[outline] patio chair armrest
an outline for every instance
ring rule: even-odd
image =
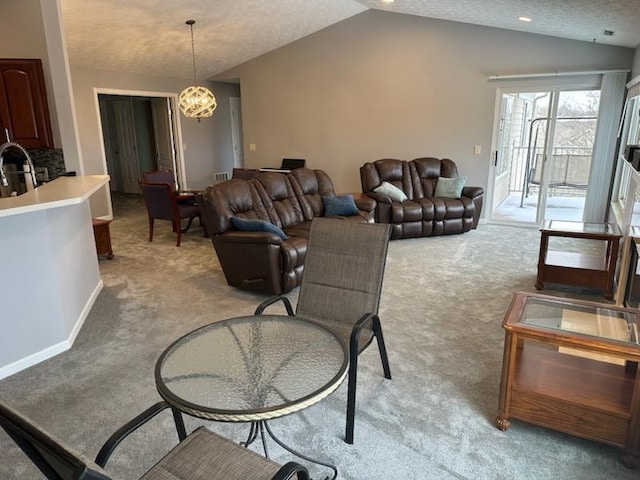
[[[254,315],[262,315],[264,311],[267,307],[276,303],[280,301],[283,303],[288,315],[293,317],[294,313],[291,304],[290,300],[286,297],[282,295],[272,297],[259,304],[255,311]]]
[[[299,480],[309,480],[309,473],[305,467],[295,462],[288,462],[280,468],[276,474],[272,478],[272,480],[291,480],[295,478]]]
[[[380,323],[379,322],[379,318],[377,314],[371,313],[366,313],[355,323],[352,329],[350,340],[350,352],[358,352],[358,347],[360,334],[363,327],[367,322],[372,321],[372,329],[376,322]],[[367,345],[370,343],[368,341]]]
[[[116,447],[130,434],[146,423],[164,410],[171,407],[164,400],[153,405],[137,416],[132,419],[111,435],[111,436],[104,444],[96,456],[95,463],[103,468]]]
[[[365,313],[354,325],[354,330],[356,329],[360,330],[367,321],[373,321],[374,317],[377,317],[377,314],[373,313]]]

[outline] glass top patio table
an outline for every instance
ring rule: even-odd
[[[258,421],[279,417],[305,408],[321,400],[337,389],[346,376],[348,364],[347,348],[344,342],[323,326],[291,316],[257,315],[229,319],[210,324],[190,332],[169,346],[158,359],[155,372],[157,389],[162,397],[171,405],[184,413],[211,420],[238,422]]]

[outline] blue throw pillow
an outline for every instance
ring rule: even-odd
[[[340,196],[321,196],[325,211],[324,215],[327,216],[336,216],[334,215],[345,216],[358,215],[359,211],[351,194]]]
[[[236,229],[242,231],[256,231],[273,233],[279,236],[282,240],[286,240],[288,237],[281,228],[271,223],[257,219],[247,219],[239,217],[231,217],[231,222]]]

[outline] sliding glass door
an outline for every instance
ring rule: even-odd
[[[586,193],[588,189],[600,96],[600,90],[553,90],[533,91],[525,92],[502,92],[499,98],[497,130],[494,136],[494,175],[491,220],[498,222],[539,225],[546,219],[583,220]]]

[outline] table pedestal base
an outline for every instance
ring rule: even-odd
[[[247,438],[246,442],[240,443],[246,447],[250,445],[260,436],[266,458],[269,458],[268,449],[266,441],[266,434],[270,436],[278,445],[292,454],[309,462],[317,464],[331,469],[334,473],[332,477],[326,477],[326,480],[335,480],[337,476],[337,468],[333,465],[309,457],[295,450],[288,446],[275,436],[265,420],[258,421],[252,422],[248,438]]]

